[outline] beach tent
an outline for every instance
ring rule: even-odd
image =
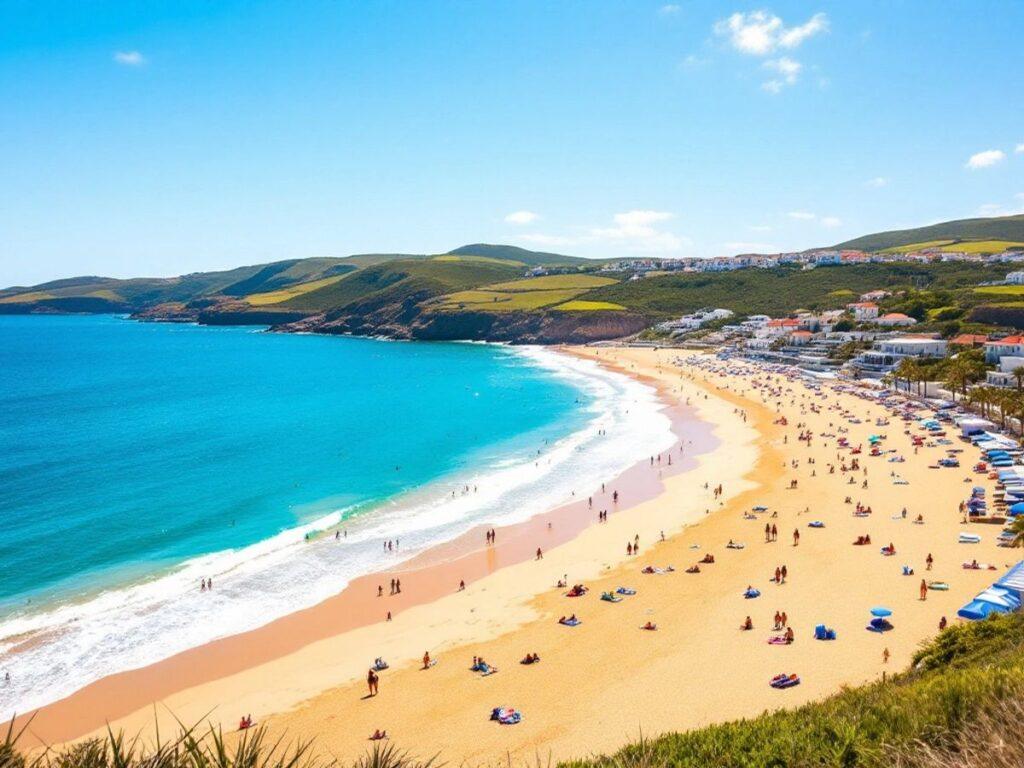
[[[965,418],[958,421],[958,426],[961,431],[962,436],[967,437],[971,435],[981,433],[995,428],[995,424],[987,420],[978,418]]]
[[[1024,595],[1024,561],[1021,561],[1011,568],[1005,575],[995,582],[995,586],[1006,590],[1014,594],[1020,600]]]

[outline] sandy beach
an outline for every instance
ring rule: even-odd
[[[82,737],[109,722],[132,733],[207,718],[229,730],[248,712],[278,736],[315,740],[317,749],[344,759],[363,752],[374,729],[386,729],[393,742],[420,755],[474,763],[542,755],[562,759],[615,749],[629,740],[792,706],[905,667],[917,645],[938,631],[938,622],[994,579],[996,572],[963,570],[960,562],[974,558],[1003,570],[1014,558],[994,545],[997,526],[970,526],[983,537],[979,545],[959,545],[956,534],[965,528],[956,507],[974,485],[994,486],[969,470],[975,455],[966,449],[959,469],[930,469],[947,447],[923,447],[915,454],[903,422],[875,425],[887,413],[876,404],[824,386],[820,396],[797,381],[731,362],[742,374],[724,373],[714,358],[675,350],[602,348],[566,349],[655,384],[671,409],[681,443],[648,467],[635,467],[594,495],[592,508],[583,498],[522,525],[500,530],[496,547],[482,547],[482,530],[381,576],[402,578],[403,596],[376,598],[378,574],[353,583],[342,595],[249,634],[219,641],[142,670],[112,676],[40,712],[30,730],[47,744]],[[883,635],[865,631],[870,606],[891,607],[895,629]],[[768,644],[775,612],[785,611],[796,638],[789,646]],[[375,657],[388,659],[377,696],[366,698],[365,671]],[[496,706],[517,707],[524,715],[520,724],[504,727],[487,719]],[[767,686],[771,675],[798,672],[803,685],[780,692]],[[570,599],[556,584],[561,578],[588,586],[588,594]],[[483,657],[500,671],[485,678],[469,670],[474,655]],[[821,622],[837,630],[834,642],[815,642],[811,631]],[[885,433],[883,457],[867,456],[867,437]],[[638,592],[614,604],[599,597],[621,585]],[[921,578],[947,582],[950,590],[919,593]],[[838,435],[866,448],[858,457],[836,446]],[[573,613],[583,621],[576,628],[559,625],[558,618]],[[764,524],[777,525],[778,540],[765,543]],[[710,554],[715,561],[690,574],[685,570]],[[785,584],[771,582],[776,567],[787,566]],[[676,568],[672,573],[643,574],[647,565]],[[853,515],[857,501],[873,510],[867,518]],[[532,651],[542,662],[527,667],[518,661]],[[640,555],[627,556],[626,544],[639,540]],[[861,465],[856,473],[840,470],[855,457]],[[870,533],[872,545],[853,546],[854,539]],[[760,598],[743,599],[748,585],[760,590]],[[897,554],[886,558],[879,548],[892,542]],[[422,670],[424,651],[438,662]],[[914,576],[900,575],[903,564],[915,568]],[[749,614],[754,630],[739,630]]]

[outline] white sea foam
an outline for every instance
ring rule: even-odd
[[[311,606],[341,591],[352,579],[407,559],[427,548],[453,539],[476,525],[501,525],[522,521],[571,499],[573,491],[583,496],[638,461],[672,446],[671,424],[652,388],[583,360],[537,347],[508,348],[527,365],[542,367],[586,394],[587,422],[583,428],[539,449],[519,447],[514,453],[493,451],[478,462],[478,468],[445,478],[347,519],[345,509],[251,545],[194,558],[151,578],[101,592],[79,602],[37,608],[0,620],[0,668],[11,672],[11,683],[0,686],[0,718],[38,708],[113,672],[141,667],[217,638],[250,630],[299,609]],[[331,535],[307,541],[306,534],[337,527],[343,520],[348,536],[337,542]],[[399,539],[399,552],[384,555],[382,541]],[[214,590],[202,594],[196,587],[202,577],[213,578]]]

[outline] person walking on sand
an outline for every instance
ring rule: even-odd
[[[928,588],[926,581],[922,578],[920,585],[920,600],[924,602],[927,598]]]
[[[373,668],[370,668],[367,676],[367,681],[370,697],[376,696],[378,692],[379,678],[376,672]]]
[[[777,526],[773,523],[771,527],[771,541],[776,541],[777,539]]]
[[[431,665],[431,659],[428,651],[423,654],[423,670],[429,669]]]
[[[540,561],[539,560],[543,559],[543,555],[542,550],[539,546],[536,551],[535,561],[536,560]]]
[[[766,523],[765,528],[765,542],[768,543],[771,541],[771,529],[770,524]]]
[[[795,529],[793,533],[793,545],[794,547],[799,545],[800,538],[800,534],[799,529]]]
[[[396,583],[395,590],[396,594],[400,594],[401,592],[401,583],[400,579],[396,579],[395,585]]]
[[[926,570],[932,570],[933,562],[933,557],[931,553],[928,553],[926,560]]]
[[[886,664],[888,663],[890,656],[890,652],[888,648],[889,647],[885,647],[883,651],[883,663]]]
[[[781,583],[785,583],[788,574],[788,570],[786,565],[781,566]]]

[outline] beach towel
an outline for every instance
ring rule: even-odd
[[[601,600],[614,603],[623,601],[621,600],[623,599],[610,592],[606,592],[601,594]]]
[[[488,676],[498,672],[497,668],[485,664],[481,667],[478,668],[482,676]]]
[[[816,520],[809,523],[807,527],[814,528],[824,528],[825,526],[824,521]]]
[[[782,689],[795,686],[800,684],[800,678],[796,675],[788,675],[783,673],[773,677],[770,682],[770,686],[778,689]]]
[[[620,595],[634,595],[638,592],[635,589],[621,586],[616,589],[616,593]]]
[[[565,626],[574,627],[579,626],[582,622],[580,619],[577,618],[573,619],[566,619],[558,622]]]
[[[784,636],[773,636],[768,639],[768,644],[777,645],[787,645],[789,644]]]
[[[519,723],[522,718],[522,713],[513,708],[501,707],[497,707],[492,710],[490,719],[504,725],[515,724]]]

